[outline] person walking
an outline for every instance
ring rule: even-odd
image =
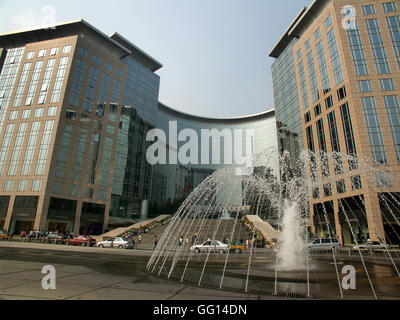
[[[182,246],[183,244],[183,237],[182,235],[179,239],[179,246]]]
[[[154,251],[156,248],[158,243],[158,239],[156,234],[154,237]]]
[[[138,238],[138,245],[141,245],[142,237],[141,233],[139,233]]]

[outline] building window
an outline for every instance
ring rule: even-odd
[[[39,108],[35,110],[34,117],[37,118],[42,117],[43,113],[43,108]]]
[[[332,107],[334,103],[333,104],[333,100],[332,96],[329,96],[329,97],[325,99],[325,105],[326,109],[328,109]]]
[[[100,65],[101,64],[101,60],[100,59],[97,55],[93,55],[93,58],[92,59],[94,63]]]
[[[80,94],[82,89],[85,72],[86,67],[86,63],[82,60],[78,59],[78,60],[75,66],[75,70],[71,88],[70,93],[69,103],[76,107],[78,107]]]
[[[300,59],[302,56],[302,52],[301,47],[297,52],[296,57],[297,55],[297,59]]]
[[[387,24],[391,38],[398,65],[398,66],[400,70],[400,17],[398,16],[387,16],[386,19]]]
[[[387,164],[387,160],[385,148],[382,133],[382,131],[374,97],[362,97],[362,103],[366,125],[372,157],[376,165],[377,164]]]
[[[372,15],[376,14],[375,10],[375,6],[373,5],[365,5],[367,6],[362,6],[362,11],[364,16],[371,15]]]
[[[303,108],[306,109],[308,108],[309,104],[307,86],[305,73],[303,60],[298,65],[298,69],[300,80],[300,85],[302,93]]]
[[[357,154],[352,125],[351,117],[348,103],[344,103],[340,108],[341,113],[343,130],[344,134],[347,152],[348,155],[354,158],[349,159],[349,164],[350,170],[352,170],[358,168],[358,164],[356,159],[355,158],[355,157]]]
[[[65,47],[64,45],[62,52],[63,54],[67,54],[71,52],[71,45],[66,45]]]
[[[305,49],[307,52],[308,48],[309,50],[311,46],[311,42],[309,38],[305,43]]]
[[[369,92],[373,91],[371,80],[359,80],[358,83],[359,91],[362,92]]]
[[[109,72],[113,71],[112,70],[112,65],[110,63],[106,62],[104,62],[104,69]]]
[[[41,191],[42,184],[42,180],[33,180],[32,183],[32,191],[37,192]]]
[[[376,186],[379,187],[391,187],[392,185],[392,183],[391,174],[383,171],[376,171],[375,174],[376,182]]]
[[[380,81],[381,90],[384,91],[391,91],[395,90],[394,82],[393,79],[382,79],[378,80]]]
[[[47,115],[50,116],[55,116],[57,112],[57,107],[55,106],[50,107],[48,108],[48,112]]]
[[[305,115],[305,123],[307,123],[311,121],[311,114],[309,110]]]
[[[20,180],[18,184],[17,192],[18,191],[25,191],[27,190],[27,186],[28,182],[27,180]]]
[[[70,110],[70,109],[66,111],[66,118],[70,120],[75,120],[76,116],[76,112],[74,110]]]
[[[378,74],[387,74],[391,72],[382,36],[378,21],[378,19],[366,19],[366,25],[368,32],[370,42],[374,57],[376,67]]]
[[[18,116],[18,111],[11,111],[9,116],[9,120],[16,120]]]
[[[89,53],[88,52],[85,48],[81,47],[79,50],[79,55],[83,57],[88,58]]]
[[[34,51],[31,51],[27,53],[26,58],[28,60],[33,59],[34,55]]]
[[[362,183],[361,178],[358,174],[357,176],[352,176],[351,178],[351,182],[352,190],[357,190],[362,189]]]
[[[30,117],[30,111],[28,108],[27,110],[23,110],[22,113],[21,119],[22,117],[22,119],[26,119]]]
[[[314,111],[315,117],[316,117],[322,113],[322,111],[321,104],[319,104],[314,107]]]
[[[343,179],[340,180],[336,182],[337,193],[345,193],[346,191],[346,189],[345,180]]]
[[[308,149],[309,150],[312,152],[315,152],[315,148],[314,144],[313,133],[312,126],[310,126],[306,128],[307,141]]]
[[[314,33],[314,40],[318,40],[321,36],[321,30],[319,27]]]
[[[38,53],[38,58],[44,57],[46,53],[46,50],[40,50]]]
[[[362,42],[361,35],[357,21],[354,21],[354,27],[346,29],[352,55],[353,63],[355,70],[356,76],[363,76],[368,75],[369,71]]]
[[[57,55],[58,51],[58,48],[52,48],[50,51],[50,56],[52,56]]]
[[[342,87],[338,90],[337,91],[338,101],[340,101],[344,99],[347,96],[346,87],[344,86]]]
[[[317,187],[313,189],[312,193],[313,199],[318,199],[319,197],[319,188]]]
[[[332,17],[330,16],[329,15],[325,21],[324,20],[324,25],[325,29],[328,29],[332,24]]]
[[[383,5],[384,13],[396,12],[397,10],[397,6],[395,2],[386,2],[388,3],[383,3]]]
[[[331,29],[327,34],[327,38],[328,44],[331,60],[332,67],[335,81],[335,84],[338,85],[344,80],[342,71],[342,67],[339,55],[334,29]]]
[[[322,90],[324,95],[328,93],[331,89],[330,81],[329,76],[326,60],[324,48],[322,40],[317,43],[316,47],[317,55],[317,59],[319,64],[319,68],[322,82]]]
[[[324,196],[327,197],[331,196],[332,194],[332,188],[331,184],[324,184],[323,186],[324,192]]]
[[[3,191],[12,191],[13,189],[13,182],[15,181],[11,180],[6,180],[4,184]]]
[[[398,164],[400,164],[400,109],[398,100],[397,96],[384,96],[384,102],[389,123],[395,151]]]

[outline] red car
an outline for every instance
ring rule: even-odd
[[[68,239],[68,243],[71,245],[91,246],[93,246],[96,244],[96,240],[89,236],[86,236],[80,235],[75,237],[71,239]]]

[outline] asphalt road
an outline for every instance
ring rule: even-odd
[[[145,271],[146,264],[152,252],[151,250],[127,250],[92,248],[74,247],[25,243],[1,242],[0,241],[0,299],[11,300],[45,299],[90,300],[250,300],[269,299],[274,298],[269,296],[264,297],[250,294],[210,289],[157,278]],[[42,286],[42,279],[47,275],[42,273],[42,268],[46,265],[54,266],[56,273],[56,290],[45,290]]]

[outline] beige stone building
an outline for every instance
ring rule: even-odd
[[[311,222],[314,233],[320,237],[336,236],[345,244],[381,239],[391,243],[399,243],[400,230],[399,226],[400,156],[400,5],[400,1],[354,0],[316,0],[307,8],[303,8],[269,55],[276,59],[272,68],[279,142],[281,150],[286,149],[298,154],[303,149],[311,150],[316,156],[309,159],[309,178],[312,183],[312,189],[310,193]]]
[[[117,33],[107,36],[83,20],[79,20],[56,25],[52,28],[21,31],[0,35],[0,228],[15,233],[36,229],[66,232],[98,234],[115,225],[130,221],[139,214],[143,202],[150,198],[152,170],[145,157],[146,146],[145,135],[149,128],[155,127],[155,116],[158,102],[159,76],[153,73],[163,66]]]

